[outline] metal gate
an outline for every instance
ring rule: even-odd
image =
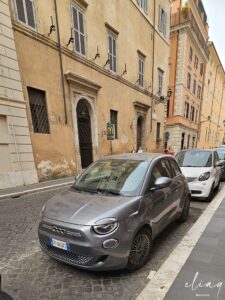
[[[84,99],[80,100],[77,106],[77,118],[78,126],[79,144],[81,160],[81,164],[82,168],[85,168],[93,162],[92,140],[91,127],[90,117],[87,105],[86,104]]]

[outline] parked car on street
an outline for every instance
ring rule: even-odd
[[[66,263],[82,268],[93,270],[107,270],[127,268],[133,270],[140,268],[146,263],[151,251],[153,239],[167,226],[174,220],[185,221],[188,217],[190,201],[190,193],[187,182],[174,158],[163,154],[135,153],[105,157],[95,162],[84,171],[69,190],[61,192],[45,203],[41,213],[41,220],[39,225],[38,232],[41,249],[48,255]]]
[[[210,201],[215,190],[216,192],[219,188],[221,172],[221,168],[224,164],[224,161],[220,161],[218,155],[216,151],[212,149],[207,150],[205,149],[197,149],[195,150],[184,150],[177,153],[176,158],[179,165],[181,169],[183,174],[186,176],[191,193],[191,196],[194,197],[201,198],[207,201]]]
[[[216,152],[217,151],[219,158],[221,161],[225,160],[225,147],[221,147],[223,148],[215,148]],[[225,179],[225,164],[222,168],[221,166],[221,180],[224,181]]]

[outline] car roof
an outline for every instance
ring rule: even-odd
[[[115,159],[134,160],[149,161],[149,162],[157,158],[164,157],[171,157],[171,156],[160,153],[149,153],[146,152],[142,153],[128,153],[113,155],[109,156],[105,156],[99,159],[102,159],[100,160]]]
[[[211,151],[211,152],[216,150],[214,149],[185,149],[180,151],[177,153],[182,152],[188,152],[193,151],[202,152],[206,152],[207,150],[207,152]]]

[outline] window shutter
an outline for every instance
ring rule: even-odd
[[[159,20],[158,19],[159,23],[158,26],[160,33],[162,31],[161,28],[161,20],[162,22],[161,18],[162,14],[161,9],[162,11],[161,6],[159,6],[159,18],[158,16]]]
[[[163,11],[163,35],[166,36],[167,22],[167,15],[165,11]]]

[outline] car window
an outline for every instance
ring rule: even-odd
[[[180,167],[211,167],[212,165],[212,151],[190,150],[186,151],[182,151],[177,154],[176,157],[177,162]]]
[[[170,163],[173,171],[174,173],[174,177],[175,177],[181,174],[181,171],[177,163],[174,159],[170,159]]]
[[[217,149],[217,151],[216,151],[218,155],[220,160],[224,160],[225,158],[225,148],[223,149]]]
[[[216,163],[220,160],[217,152],[215,150],[214,155],[214,165],[216,165]]]
[[[167,159],[162,159],[156,163],[152,170],[150,178],[150,187],[154,186],[154,184],[157,178],[162,177],[167,177],[172,178],[172,169],[171,171],[169,163]]]

